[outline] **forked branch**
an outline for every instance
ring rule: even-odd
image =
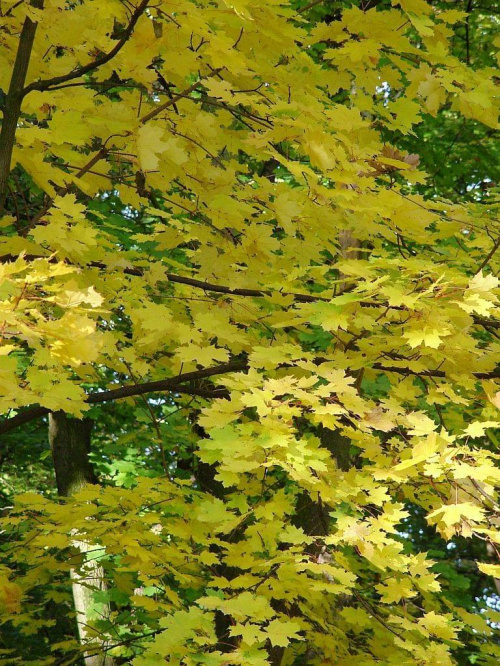
[[[49,90],[56,86],[81,77],[109,62],[119,53],[130,37],[139,19],[144,12],[149,3],[149,0],[142,0],[133,13],[129,23],[114,47],[106,53],[104,53],[93,61],[78,67],[67,74],[33,82],[24,88],[23,96],[34,90],[43,91]]]
[[[209,398],[217,398],[228,397],[228,391],[223,387],[202,387],[193,385],[194,382],[213,376],[245,370],[248,365],[242,361],[233,361],[209,368],[182,374],[167,379],[124,386],[87,395],[85,402],[92,405],[145,394],[166,391],[171,391]],[[48,414],[51,410],[45,407],[34,406],[0,423],[0,436],[24,424]]]

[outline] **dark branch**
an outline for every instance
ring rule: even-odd
[[[147,7],[149,0],[142,0],[133,13],[129,23],[115,46],[108,52],[102,55],[93,61],[77,68],[65,75],[60,76],[34,82],[24,88],[23,95],[35,90],[44,91],[77,78],[81,77],[107,63],[115,57],[127,42],[131,35],[140,17]]]
[[[188,277],[178,275],[171,273],[166,273],[166,277],[170,282],[183,284],[207,291],[235,296],[254,297],[272,296],[274,294],[281,293],[282,296],[291,296],[298,302],[309,303],[321,301],[330,302],[330,298],[323,297],[312,295],[289,292],[273,292],[272,290],[260,289],[231,288],[223,285],[219,285]],[[143,277],[144,273],[142,269],[134,267],[128,267],[121,270],[124,274],[139,277]],[[24,255],[25,261],[31,261],[42,258],[47,259],[52,263],[57,263],[58,259],[54,257],[46,257],[34,255]],[[9,253],[0,257],[0,264],[15,261],[18,257]],[[89,263],[90,267],[102,269],[108,268],[103,262],[94,261]]]
[[[143,394],[164,391],[174,391],[197,395],[213,397],[227,397],[227,391],[221,387],[215,387],[211,389],[188,386],[184,386],[185,383],[195,381],[217,375],[241,371],[247,369],[248,365],[244,362],[235,361],[223,364],[213,367],[187,373],[172,378],[139,384],[130,385],[97,393],[90,394],[87,398],[86,402],[90,404],[95,404]]]
[[[35,406],[17,414],[13,417],[6,419],[0,423],[0,434],[4,434],[24,424],[37,419],[49,413],[49,409],[39,406]]]
[[[447,375],[445,371],[441,370],[434,370],[430,369],[428,370],[416,371],[406,367],[392,366],[388,366],[378,363],[374,363],[371,367],[374,369],[380,370],[386,372],[392,372],[405,375],[412,375],[420,377],[424,377],[445,378]],[[500,369],[488,372],[476,372],[470,373],[477,379],[495,379],[500,378]]]
[[[279,294],[285,297],[293,297],[296,302],[308,303],[321,302],[330,302],[330,298],[309,294],[304,294],[293,292],[285,292],[261,289],[231,288],[223,285],[219,285],[171,273],[166,273],[166,277],[170,282],[188,285],[209,292],[220,293],[232,296],[253,297],[273,296]],[[471,315],[474,323],[485,327],[500,328],[500,321],[476,315]],[[385,303],[369,302],[360,301],[359,304],[363,307],[377,307],[389,309],[406,311],[405,306],[390,306]],[[144,271],[136,267],[128,267],[121,269],[124,274],[139,277],[144,277]],[[60,261],[55,257],[46,257],[39,255],[32,255],[27,254],[23,257],[27,261],[33,261],[37,259],[46,259],[52,263]],[[0,265],[9,262],[14,262],[19,255],[5,254],[0,257]],[[106,263],[94,261],[87,264],[91,267],[102,269],[107,269]]]
[[[238,288],[231,288],[226,286],[213,284],[187,277],[167,273],[167,277],[170,282],[184,284],[207,291],[237,296],[252,297],[257,297],[270,296],[274,293],[270,290],[266,290]],[[282,296],[292,296],[298,302],[308,303],[312,302],[323,301],[327,302],[331,299],[312,295],[305,294],[282,292],[273,292],[276,293],[281,293]]]
[[[233,361],[213,367],[182,374],[171,378],[116,388],[87,395],[85,402],[92,405],[155,392],[170,391],[209,398],[226,398],[230,395],[225,387],[200,387],[187,384],[213,376],[233,372],[244,371],[248,366],[244,361]],[[45,407],[34,406],[0,423],[0,436],[24,424],[48,414],[51,410]]]
[[[225,67],[215,69],[209,73],[180,93],[176,94],[167,101],[159,106],[155,108],[141,118],[140,121],[143,125],[171,106],[175,106],[178,101],[188,96],[192,92],[198,89],[203,80],[219,74]]]
[[[499,235],[491,250],[480,265],[477,270],[477,273],[481,272],[489,263],[499,248],[500,246],[500,235]]]
[[[325,0],[314,0],[308,4],[297,11],[297,14],[301,14],[316,6],[325,2]]]
[[[23,90],[31,56],[32,48],[38,23],[32,21],[27,15],[24,21],[14,64],[8,92],[6,96],[0,135],[0,214],[3,210],[8,189],[7,187],[15,138],[23,97]],[[43,0],[31,0],[30,5],[38,9],[43,9]]]
[[[466,52],[466,63],[469,67],[470,63],[470,17],[472,9],[472,4],[473,0],[468,0],[466,10],[467,16],[465,22],[465,30]]]
[[[120,387],[87,395],[85,402],[92,405],[150,393],[169,391],[208,398],[229,398],[229,393],[226,388],[217,386],[211,387],[207,386],[203,387],[195,386],[188,384],[203,379],[222,374],[245,371],[250,366],[244,361],[233,361],[213,367],[182,374],[176,377]],[[0,435],[11,431],[19,426],[48,414],[50,410],[44,407],[36,406],[0,422]],[[446,378],[446,373],[442,370],[428,370],[416,371],[405,367],[387,366],[377,362],[371,365],[372,369],[399,374],[425,377]],[[496,371],[471,373],[477,379],[495,379],[500,378],[500,369]]]

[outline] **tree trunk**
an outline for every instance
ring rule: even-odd
[[[69,417],[63,412],[54,412],[49,415],[49,439],[53,458],[58,494],[62,497],[67,497],[77,492],[87,484],[97,484],[97,478],[89,459],[91,441],[92,419],[81,420]],[[93,608],[95,591],[103,591],[107,589],[103,568],[95,560],[87,556],[83,569],[85,584],[80,583],[81,576],[75,570],[71,570],[72,588],[77,621],[77,628],[80,641],[83,646],[92,642],[92,634],[89,630]],[[109,645],[109,641],[100,639],[94,648],[84,652],[85,666],[114,666],[115,660],[104,651]],[[75,545],[84,553],[88,552],[90,545],[82,541],[75,541]],[[103,606],[103,619],[109,618],[110,612],[109,604]]]
[[[96,484],[98,481],[88,457],[90,451],[91,441],[92,419],[81,420],[69,417],[63,412],[54,412],[49,415],[49,439],[53,458],[58,494],[64,498],[77,492],[87,484]]]
[[[339,232],[339,258],[346,259],[359,259],[360,255],[359,248],[361,243],[354,236],[350,230],[344,230]],[[344,281],[337,288],[337,293],[341,294],[351,290],[353,284],[348,281],[348,277],[342,273],[341,272],[339,277]]]
[[[8,91],[6,96],[0,135],[0,215],[3,211],[7,193],[7,187],[16,132],[24,94],[23,91],[32,51],[37,25],[30,17],[26,16],[21,33]],[[43,8],[43,0],[30,0],[30,5],[37,9]]]
[[[298,496],[294,524],[298,527],[302,528],[308,536],[326,536],[329,532],[330,514],[331,508],[323,503],[319,497],[317,502],[308,492],[303,492]],[[339,469],[347,472],[353,464],[350,455],[350,440],[341,434],[340,430],[332,430],[320,424],[317,433],[323,446],[328,449],[335,460]],[[360,254],[359,249],[361,245],[350,230],[344,230],[339,232],[339,258],[346,259],[359,259]],[[271,666],[280,666],[283,658],[285,649],[279,646],[269,649],[269,657]],[[347,275],[340,273],[339,278],[344,281],[337,285],[337,294],[341,294],[350,290],[353,286]],[[313,545],[308,549],[311,555],[318,560],[328,561],[329,554]]]

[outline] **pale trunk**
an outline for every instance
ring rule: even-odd
[[[49,414],[49,438],[54,464],[57,486],[59,495],[65,497],[75,493],[87,484],[96,484],[97,480],[88,456],[90,451],[92,422],[89,418],[82,420],[71,418],[61,411]],[[84,585],[80,581],[83,575],[74,570],[70,572],[79,639],[82,645],[92,644],[92,647],[84,652],[85,666],[114,666],[115,661],[105,650],[111,645],[107,637],[96,637],[90,628],[92,612],[94,603],[93,599],[95,591],[106,590],[104,570],[95,559],[87,556],[84,568]],[[84,553],[88,552],[90,546],[84,541],[74,541],[75,545]],[[109,617],[110,609],[108,605],[102,605],[103,620]]]

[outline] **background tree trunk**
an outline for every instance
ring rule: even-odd
[[[92,419],[86,419],[81,420],[69,417],[63,412],[54,412],[49,415],[49,440],[53,458],[58,494],[64,498],[77,492],[87,484],[94,484],[99,483],[89,459],[91,443]]]
[[[49,415],[49,440],[53,458],[58,494],[64,498],[77,492],[87,484],[96,484],[98,481],[89,458],[91,443],[92,419],[81,420],[69,417],[63,412],[54,412]],[[71,570],[72,588],[77,621],[78,636],[82,645],[92,642],[92,633],[89,629],[94,603],[94,592],[107,590],[104,571],[95,559],[87,555],[84,567],[85,577],[85,584],[80,583],[81,577],[75,570]],[[104,651],[110,642],[104,636],[95,646],[84,653],[85,666],[115,666],[115,660]],[[84,541],[74,541],[83,554],[94,548]],[[108,619],[110,615],[110,605],[103,605],[103,619]]]
[[[342,230],[339,234],[339,258],[346,259],[359,259],[360,255],[359,248],[361,244],[354,236],[351,230]],[[348,281],[348,277],[341,272],[339,278],[346,281],[337,286],[337,293],[340,294],[350,290],[353,286]]]

